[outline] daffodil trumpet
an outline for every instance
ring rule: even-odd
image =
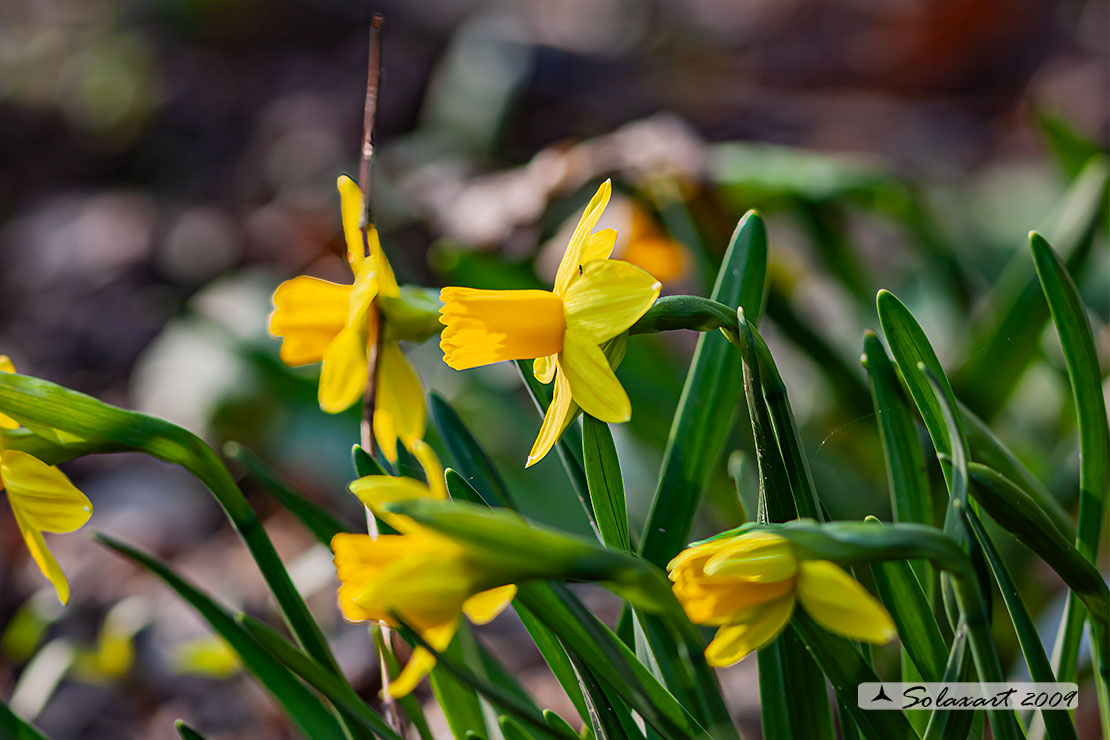
[[[290,366],[322,363],[317,397],[322,411],[339,414],[362,399],[368,386],[371,353],[377,351],[374,395],[373,434],[387,460],[396,462],[398,441],[408,447],[423,436],[427,419],[421,383],[399,347],[397,333],[384,329],[377,303],[379,298],[398,303],[397,312],[405,308],[401,290],[381,247],[377,230],[371,226],[365,230],[360,227],[362,195],[357,183],[343,175],[337,181],[348,262],[354,277],[353,285],[343,285],[307,276],[299,276],[281,283],[273,294],[274,310],[270,319],[270,334],[283,338],[279,357]]]
[[[611,184],[606,180],[591,199],[571,237],[555,278],[553,290],[487,290],[453,287],[441,291],[443,332],[440,339],[445,363],[458,371],[507,360],[533,360],[533,375],[543,383],[555,382],[552,399],[525,466],[533,465],[545,457],[579,410],[608,423],[626,422],[631,417],[631,404],[602,347],[628,330],[658,299],[661,284],[647,272],[629,263],[610,259],[617,233],[611,228],[592,233],[611,195]]]
[[[715,538],[683,549],[667,566],[674,592],[691,622],[720,628],[706,650],[706,659],[712,666],[727,666],[770,644],[787,626],[797,604],[824,629],[853,639],[873,644],[887,643],[897,635],[888,611],[839,565],[827,560],[803,559],[788,539],[770,531],[753,530],[736,535]]]
[[[406,517],[390,513],[385,507],[391,503],[423,499],[442,501],[448,498],[443,469],[431,446],[417,439],[411,449],[424,469],[426,481],[386,475],[365,476],[351,483],[350,489],[374,515],[401,533],[372,536],[339,534],[331,542],[340,583],[338,598],[341,611],[351,621],[380,621],[392,627],[409,625],[437,652],[444,650],[457,630],[460,612],[479,625],[490,621],[510,603],[516,594],[516,587],[499,579],[503,569],[494,569],[468,549],[447,538],[420,527]],[[433,652],[418,646],[401,674],[388,684],[388,694],[395,698],[408,694],[436,663]]]
[[[91,518],[92,506],[88,498],[58,469],[23,451],[5,448],[0,437],[0,490],[6,491],[9,505],[28,551],[44,576],[53,586],[60,601],[64,604],[68,602],[70,591],[68,580],[57,561],[47,546],[43,533],[71,533],[81,528]],[[0,414],[0,428],[10,430],[19,428],[19,423],[4,414]],[[14,367],[7,356],[0,356],[0,372],[14,373]]]

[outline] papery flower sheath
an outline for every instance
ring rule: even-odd
[[[92,508],[91,502],[61,471],[22,451],[4,449],[0,441],[0,490],[6,490],[9,504],[25,544],[37,566],[54,587],[60,601],[64,604],[68,602],[70,589],[66,577],[57,561],[46,545],[43,533],[70,533],[79,529],[91,518]],[[0,356],[0,372],[14,372],[14,368],[7,356]],[[8,429],[18,427],[18,423],[6,416],[0,414],[0,425]]]
[[[767,532],[749,532],[737,536],[716,538],[684,549],[667,566],[676,596],[692,622],[719,627],[717,634],[706,650],[706,660],[713,666],[726,666],[738,662],[752,652],[770,644],[787,625],[797,602],[819,624],[826,629],[853,639],[874,644],[886,643],[896,636],[894,624],[886,609],[841,567],[829,561],[799,559],[789,541],[779,535]]]
[[[368,383],[369,355],[377,345],[381,324],[375,298],[399,296],[399,288],[374,228],[368,229],[365,246],[359,223],[362,195],[358,185],[347,176],[339,176],[338,183],[348,262],[354,276],[353,285],[343,285],[307,276],[298,276],[279,285],[272,297],[275,309],[270,318],[270,334],[282,338],[280,357],[287,364],[293,366],[322,362],[318,393],[320,408],[329,413],[340,413],[362,399]],[[378,360],[373,431],[385,457],[395,463],[397,440],[408,446],[425,433],[426,414],[422,386],[397,344],[386,332]]]
[[[553,397],[526,465],[542,460],[574,418],[578,408],[603,422],[625,422],[631,417],[631,404],[602,347],[632,326],[657,300],[661,285],[653,276],[630,263],[609,259],[617,233],[610,228],[591,234],[611,196],[611,183],[604,182],[590,201],[570,239],[551,290],[485,290],[451,287],[442,290],[441,322],[446,326],[440,339],[445,362],[457,371],[506,360],[534,359],[533,374],[543,383],[555,382]]]

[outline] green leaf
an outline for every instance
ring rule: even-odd
[[[965,740],[970,737],[969,732],[974,714],[973,712],[944,710],[931,711],[925,732],[923,736],[924,740]],[[960,622],[957,626],[942,678],[943,682],[967,681],[970,676],[970,659],[967,649],[968,640],[966,623]]]
[[[966,518],[974,538],[983,552],[1015,630],[1016,635],[1030,673],[1031,680],[1035,682],[1055,683],[1057,679],[1045,651],[1033,621],[1021,599],[1019,592],[1000,556],[983,527],[973,512],[968,511]],[[1052,740],[1079,740],[1067,710],[1041,710],[1048,737]]]
[[[910,394],[920,413],[938,454],[953,456],[953,443],[945,421],[940,401],[934,392],[925,373],[918,366],[924,366],[936,377],[941,393],[951,408],[956,408],[956,400],[942,367],[923,330],[903,303],[891,293],[880,289],[876,301],[880,323],[894,359]],[[961,426],[957,418],[956,427],[960,434],[957,444],[964,445]],[[961,451],[966,459],[967,450],[965,445]],[[945,479],[949,479],[950,471],[945,469]]]
[[[572,733],[568,736],[549,726],[539,712],[533,707],[516,699],[513,695],[502,690],[481,678],[449,656],[437,651],[430,645],[414,630],[397,617],[403,635],[416,645],[424,648],[435,656],[437,668],[447,671],[459,682],[474,689],[502,711],[536,729],[546,737],[552,737],[558,740],[578,740],[577,735]]]
[[[479,492],[466,480],[464,476],[457,471],[451,468],[445,468],[445,479],[449,495],[452,500],[464,501],[481,505],[486,505]]]
[[[178,719],[175,723],[175,728],[181,740],[205,740],[204,736],[190,726],[182,720]]]
[[[451,670],[437,663],[429,677],[433,692],[454,737],[463,737],[469,730],[485,734],[487,730],[478,693],[474,688],[458,678]],[[460,665],[474,665],[464,657],[462,641],[458,633],[442,654],[449,660]],[[460,632],[470,629],[466,624],[460,624]]]
[[[954,585],[961,616],[967,625],[972,655],[979,678],[983,683],[1001,683],[1006,679],[994,644],[989,615],[982,586],[973,572],[962,576],[953,578]],[[1024,735],[1013,710],[987,710],[993,736],[998,740],[1024,740]],[[952,508],[961,525],[969,528],[968,517],[975,514],[958,498],[952,497]],[[972,538],[969,530],[967,537]]]
[[[584,467],[596,523],[603,543],[608,547],[613,547],[627,551],[631,549],[624,489],[619,460],[608,425],[585,414],[582,421],[582,435]]]
[[[824,519],[809,465],[789,400],[788,393],[772,355],[761,335],[745,318],[741,310],[737,314],[738,330],[737,339],[741,342],[742,356],[744,352],[743,343],[749,343],[759,370],[757,378],[753,373],[752,383],[761,392],[773,429],[775,442],[780,452],[792,497],[798,516],[820,520]]]
[[[469,483],[479,492],[486,503],[493,507],[505,507],[516,508],[510,494],[497,470],[454,410],[434,392],[429,395],[432,417],[447,449],[454,459],[458,469],[467,477]]]
[[[248,615],[237,614],[234,621],[271,656],[327,698],[336,706],[341,707],[362,724],[384,740],[402,740],[373,709],[367,706],[350,685],[340,681],[321,665],[294,645],[268,625]]]
[[[249,475],[260,483],[263,490],[276,500],[311,532],[319,542],[329,546],[332,538],[338,533],[351,531],[325,509],[295,491],[278,478],[276,474],[258,457],[252,452],[238,443],[230,442],[224,446],[225,455],[243,465]]]
[[[930,525],[934,523],[929,482],[917,429],[908,407],[894,368],[877,336],[869,331],[864,334],[863,360],[868,375],[876,418],[879,427],[887,468],[893,516],[895,522],[913,522]]]
[[[707,475],[719,457],[732,424],[740,396],[740,362],[736,352],[723,337],[707,333],[699,339],[672,424],[650,513],[641,538],[640,552],[649,561],[661,567],[681,549],[688,535]],[[712,295],[713,300],[731,307],[742,306],[753,321],[759,316],[763,297],[767,255],[767,234],[761,215],[751,210],[738,224],[722,263]]]
[[[576,654],[595,676],[610,686],[642,716],[644,720],[667,738],[683,739],[707,737],[705,731],[682,704],[637,660],[630,650],[590,613],[563,586],[530,583],[519,585],[518,599],[554,633],[568,650]]]
[[[1000,472],[1025,491],[1050,518],[1056,528],[1063,532],[1074,530],[1071,519],[1059,502],[1049,491],[1005,446],[986,425],[982,420],[961,404],[960,411],[966,438],[972,453],[971,458],[974,462],[982,463]]]
[[[224,509],[261,571],[293,633],[308,653],[339,675],[339,669],[323,635],[297,590],[258,518],[216,454],[194,434],[163,420],[111,406],[91,397],[43,380],[15,374],[0,373],[0,409],[29,429],[59,445],[83,452],[139,451],[159,459],[182,466],[206,485]]]
[[[1092,561],[1096,560],[1110,479],[1110,432],[1097,353],[1090,324],[1076,288],[1065,266],[1042,237],[1034,232],[1029,236],[1037,273],[1061,343],[1073,395],[1079,432],[1080,486],[1077,544],[1081,554]],[[1062,680],[1069,680],[1074,674],[1082,628],[1083,616],[1073,597],[1069,596],[1057,641],[1058,673]],[[1096,682],[1104,733],[1110,732],[1110,648],[1095,639]]]
[[[523,727],[515,720],[510,717],[505,715],[498,716],[498,723],[505,740],[534,740],[533,736],[525,731]]]
[[[314,738],[344,738],[344,734],[334,717],[315,696],[309,691],[280,663],[239,626],[231,614],[202,592],[186,582],[165,565],[148,555],[98,532],[95,537],[101,542],[156,575],[193,607],[208,624],[233,648],[245,667],[267,690],[306,736]]]
[[[971,491],[983,510],[1052,568],[1087,606],[1094,619],[1107,614],[1110,603],[1106,584],[1097,568],[1080,553],[1074,544],[1074,532],[1061,533],[1045,513],[1025,491],[996,471],[977,463],[972,463],[969,468],[972,485]]]
[[[367,476],[387,476],[391,473],[385,469],[380,462],[358,444],[352,446],[352,462],[357,476],[361,478]]]
[[[584,723],[589,725],[591,721],[589,709],[584,694],[584,688],[580,683],[572,662],[559,640],[523,603],[519,598],[513,601],[513,608],[558,682],[565,692]]]
[[[939,626],[914,570],[907,561],[897,560],[872,564],[871,568],[876,588],[895,623],[903,647],[925,682],[940,682],[946,661],[947,649]]]
[[[384,664],[390,680],[394,680],[400,675],[402,668],[392,643],[393,631],[382,624],[377,622],[369,622],[368,630],[377,650],[377,654]],[[412,693],[395,700],[397,705],[417,730],[422,740],[432,740],[432,736],[419,699]],[[386,645],[386,635],[390,637],[391,644]]]
[[[574,652],[570,651],[568,655],[581,684],[588,711],[588,726],[597,740],[612,740],[616,738],[643,738],[643,733],[639,731],[632,720],[632,714],[625,701],[610,688],[608,689],[597,680],[586,665]]]
[[[596,533],[597,528],[582,455],[582,440],[578,425],[573,422],[580,415],[586,417],[578,410],[563,432],[555,446],[556,451],[567,474],[568,479],[575,492],[588,520]],[[542,419],[552,399],[552,391],[535,377],[529,363],[517,359],[515,364],[521,378],[533,401],[539,415]],[[612,354],[612,342],[603,347],[606,351],[607,356]]]
[[[564,734],[568,732],[572,734],[577,734],[573,728],[568,722],[555,712],[549,709],[545,709],[542,713],[545,720],[552,728]]]
[[[796,632],[788,630],[781,635],[768,647],[757,653],[763,729],[763,736],[769,740],[786,740],[814,738],[835,738],[831,709],[827,696],[826,679]]]
[[[11,740],[50,740],[41,733],[36,727],[14,714],[4,701],[0,701],[0,733],[5,738]]]
[[[890,711],[865,711],[858,708],[857,688],[861,683],[879,680],[853,642],[829,633],[813,621],[804,611],[796,610],[789,626],[806,645],[818,666],[832,686],[843,707],[849,711],[863,737],[873,740],[915,739],[917,735],[903,713]]]

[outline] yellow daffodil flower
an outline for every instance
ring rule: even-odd
[[[46,546],[43,532],[68,533],[79,529],[91,518],[92,509],[91,502],[58,468],[50,466],[31,455],[17,450],[6,450],[0,445],[0,490],[6,490],[10,507],[28,550],[43,574],[53,585],[61,602],[65,605],[69,598],[69,584],[57,561]],[[7,356],[0,356],[0,372],[14,372],[14,368]],[[18,423],[1,414],[0,425],[6,428],[18,427]]]
[[[874,644],[886,643],[897,635],[892,620],[885,608],[840,566],[828,561],[799,559],[789,541],[775,533],[749,532],[737,536],[714,539],[685,549],[667,565],[674,592],[692,622],[721,627],[706,651],[707,662],[715,666],[728,666],[771,643],[789,622],[797,601],[814,620],[826,629],[853,639]]]
[[[415,528],[404,534],[372,536],[338,533],[331,543],[340,584],[337,601],[343,614],[350,621],[380,621],[395,627],[399,626],[395,615],[418,632],[433,649],[440,652],[446,649],[457,630],[460,613],[465,613],[476,625],[492,621],[510,602],[517,592],[515,586],[496,582],[498,570],[476,558],[465,548],[449,539],[425,530]],[[418,646],[400,675],[390,683],[389,694],[396,698],[409,694],[435,664],[434,654]]]
[[[611,196],[610,181],[604,182],[589,202],[568,244],[554,282],[554,290],[485,290],[451,287],[442,290],[441,322],[446,326],[440,339],[445,363],[457,371],[506,360],[534,359],[533,372],[542,383],[555,382],[553,397],[526,466],[544,458],[580,409],[599,420],[612,423],[625,422],[631,417],[631,404],[602,347],[634,324],[658,298],[661,284],[647,272],[626,262],[609,259],[617,233],[610,228],[591,234]]]
[[[281,360],[292,366],[322,362],[318,398],[321,409],[329,413],[340,413],[362,399],[368,382],[369,356],[376,346],[381,325],[375,298],[399,296],[399,286],[381,247],[377,230],[370,227],[365,242],[359,224],[362,195],[357,183],[343,175],[337,181],[349,265],[355,278],[353,285],[341,285],[305,275],[281,283],[272,297],[275,309],[270,319],[270,334],[282,338]],[[386,336],[378,360],[373,431],[385,457],[395,463],[398,439],[407,446],[424,435],[426,414],[421,383],[395,341]]]
[[[418,439],[411,449],[424,468],[427,483],[403,477],[366,476],[350,484],[350,490],[377,516],[405,534],[370,536],[338,534],[331,543],[340,580],[339,603],[345,617],[353,621],[375,620],[396,626],[391,616],[395,611],[437,651],[445,650],[456,631],[460,611],[477,624],[484,624],[499,614],[515,597],[516,585],[508,584],[483,591],[478,585],[490,570],[470,559],[466,550],[450,540],[421,529],[405,518],[390,515],[381,508],[386,503],[422,498],[448,499],[442,466],[430,446]],[[436,663],[431,652],[418,646],[401,675],[389,685],[390,696],[406,696]]]

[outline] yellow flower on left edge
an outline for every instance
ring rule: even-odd
[[[608,180],[601,185],[585,209],[571,237],[555,278],[553,290],[482,290],[449,286],[441,291],[441,321],[445,326],[440,340],[446,364],[458,371],[506,360],[534,359],[533,373],[541,383],[555,383],[551,402],[525,466],[531,466],[544,458],[574,418],[578,409],[604,422],[617,423],[630,420],[631,402],[614,372],[604,347],[632,326],[654,304],[662,286],[652,275],[629,263],[610,259],[616,237],[613,228],[591,233],[610,199],[611,185]]]
[[[59,565],[46,545],[42,532],[67,533],[75,531],[84,525],[92,515],[91,502],[61,471],[24,452],[4,449],[0,442],[0,490],[6,490],[10,507],[28,550],[45,577],[52,583],[61,602],[67,604],[69,597],[69,584]],[[15,372],[11,362],[6,356],[0,356],[0,372]],[[18,423],[4,415],[0,415],[0,427],[11,429],[18,427]]]
[[[515,598],[516,585],[497,583],[499,570],[452,540],[416,526],[407,518],[390,516],[380,509],[382,504],[417,498],[447,499],[441,465],[430,447],[418,439],[412,450],[425,469],[427,484],[412,479],[388,476],[366,476],[351,484],[351,489],[366,506],[403,534],[377,536],[346,534],[335,535],[331,544],[340,584],[337,601],[346,619],[353,621],[380,621],[397,627],[395,615],[418,632],[435,651],[445,651],[458,628],[460,614],[465,614],[473,623],[484,624],[498,615]],[[389,694],[394,697],[406,696],[435,665],[435,656],[423,647],[417,647],[401,674],[389,684]]]
[[[379,296],[398,297],[399,287],[382,249],[376,229],[368,229],[365,246],[359,223],[362,197],[358,184],[345,175],[337,180],[348,261],[355,279],[353,285],[343,285],[303,275],[281,283],[273,295],[274,311],[269,322],[271,335],[282,337],[281,360],[292,366],[322,362],[318,393],[320,408],[329,413],[340,413],[362,399],[368,383],[369,356],[375,347],[382,327],[375,299]],[[423,437],[427,417],[420,381],[394,340],[384,336],[378,361],[373,432],[387,460],[396,463],[398,439],[406,446]]]

